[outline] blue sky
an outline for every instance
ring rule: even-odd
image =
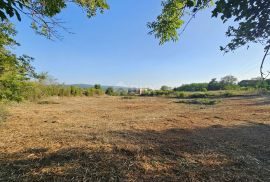
[[[16,53],[29,55],[35,58],[34,66],[40,71],[47,71],[60,82],[69,83],[83,83],[90,84],[99,83],[103,85],[111,85],[145,87],[158,88],[163,85],[174,86],[178,86],[185,83],[196,82],[207,82],[214,78],[219,78],[228,74],[236,76],[240,79],[250,78],[259,76],[259,67],[261,58],[263,54],[263,49],[258,45],[253,45],[249,50],[242,48],[233,53],[224,55],[219,50],[219,45],[224,45],[230,40],[225,37],[226,26],[218,19],[212,19],[209,9],[198,14],[177,43],[168,43],[163,46],[159,46],[158,41],[152,36],[148,35],[147,22],[154,20],[161,10],[160,1],[154,0],[141,1],[135,0],[108,0],[111,9],[103,14],[89,20],[82,10],[74,6],[70,6],[63,11],[59,17],[66,22],[65,26],[71,30],[74,34],[61,33],[65,38],[61,41],[51,41],[34,33],[29,27],[30,23],[25,17],[22,22],[16,22],[18,33],[16,38],[22,46],[15,49]]]

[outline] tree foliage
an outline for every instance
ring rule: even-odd
[[[220,90],[221,88],[220,83],[216,80],[218,79],[214,78],[209,82],[208,86],[208,90]]]
[[[0,17],[2,20],[6,20],[12,17],[16,16],[18,20],[22,20],[22,15],[29,17],[32,21],[31,26],[36,32],[49,38],[60,37],[54,27],[60,27],[66,29],[61,25],[61,21],[54,17],[70,4],[72,3],[77,5],[87,12],[87,16],[90,17],[95,16],[98,12],[103,13],[104,10],[109,9],[109,5],[106,2],[106,0],[47,0],[1,0],[0,5]]]
[[[220,83],[224,85],[236,85],[237,83],[238,78],[237,80],[237,78],[231,75],[227,75],[229,76],[222,77]]]
[[[187,15],[194,14],[191,16],[195,16],[195,15],[198,11],[207,7],[211,4],[212,0],[163,0],[162,3],[163,9],[161,14],[157,17],[156,21],[148,23],[148,27],[152,30],[148,33],[155,35],[155,37],[159,39],[160,40],[160,44],[163,44],[169,41],[177,41],[179,38],[178,29],[180,29],[185,23],[183,19],[181,18]],[[191,9],[191,11],[188,10]]]
[[[96,89],[101,89],[101,85],[99,84],[95,84],[94,87]]]
[[[105,94],[110,95],[110,96],[114,95],[114,89],[112,87],[108,87],[105,92]]]
[[[162,86],[161,86],[160,90],[165,91],[172,90],[172,88],[168,86],[164,85]]]
[[[224,23],[231,19],[237,24],[234,26],[229,26],[228,30],[226,33],[227,36],[232,38],[231,42],[220,48],[227,52],[238,48],[251,42],[259,42],[263,44],[267,50],[270,46],[269,32],[270,26],[270,0],[196,0],[163,0],[162,5],[163,9],[161,13],[154,22],[148,23],[148,27],[151,29],[150,34],[154,34],[159,39],[161,45],[170,40],[175,41],[179,39],[178,29],[182,28],[185,29],[184,25],[190,22],[184,22],[183,17],[190,14],[192,20],[198,11],[213,5],[212,17],[219,17]],[[55,17],[58,14],[71,3],[76,4],[87,12],[87,17],[94,17],[99,12],[101,13],[110,8],[106,0],[27,0],[2,0],[0,3],[0,18],[3,20],[16,16],[18,20],[21,20],[21,15],[24,14],[32,19],[32,27],[39,33],[51,37],[55,35],[54,26],[61,26]]]
[[[156,35],[155,36],[160,39],[161,44],[171,40],[177,40],[179,35],[177,31],[179,28],[183,28],[184,22],[183,17],[190,14],[192,19],[199,10],[203,9],[210,6],[214,6],[214,10],[212,12],[212,17],[219,17],[224,23],[229,20],[233,20],[236,25],[234,26],[229,26],[226,35],[232,38],[231,42],[226,45],[225,47],[221,47],[221,50],[228,52],[236,49],[249,43],[253,42],[258,43],[262,43],[265,47],[265,49],[268,49],[270,45],[270,30],[270,0],[218,0],[214,1],[210,0],[164,0],[162,4],[163,8],[162,14],[158,16],[156,21],[149,24],[149,27],[153,30],[149,33]]]
[[[270,1],[268,0],[220,0],[216,2],[216,6],[212,13],[213,17],[218,17],[219,14],[223,22],[225,22],[231,19],[238,23],[236,26],[229,26],[228,30],[226,33],[227,36],[232,38],[231,42],[224,47],[221,47],[221,50],[228,51],[234,50],[249,43],[253,42],[258,43],[258,42],[264,45],[267,50],[270,45]]]
[[[185,84],[181,86],[174,89],[176,91],[188,91],[190,92],[203,91],[208,88],[208,83],[193,83],[189,84]]]
[[[230,42],[226,45],[219,48],[226,53],[230,51],[234,51],[240,47],[245,46],[249,47],[249,43],[261,43],[264,47],[265,53],[262,60],[260,68],[261,76],[264,81],[270,74],[269,70],[266,74],[263,69],[266,58],[270,52],[270,0],[214,0],[216,1],[208,0],[164,0],[162,4],[163,10],[154,22],[148,24],[148,27],[151,29],[150,34],[154,34],[159,39],[161,45],[170,40],[175,41],[179,39],[178,29],[182,28],[182,32],[180,34],[185,30],[192,18],[194,18],[198,11],[207,7],[213,5],[212,17],[220,18],[224,23],[230,20],[234,21],[233,25],[229,26],[225,36],[231,38]],[[185,23],[183,19],[184,15],[189,15],[192,17]]]
[[[21,100],[21,89],[24,85],[27,80],[37,77],[37,75],[34,70],[31,64],[33,58],[25,55],[18,57],[6,48],[11,46],[18,45],[13,37],[16,33],[12,25],[8,22],[4,21],[5,22],[0,22],[0,77],[0,100],[6,99],[9,100],[17,100],[17,101]]]

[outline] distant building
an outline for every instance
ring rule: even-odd
[[[129,88],[128,90],[128,94],[131,95],[135,95],[139,93],[139,89],[135,88]]]
[[[141,95],[150,90],[147,88],[140,88],[139,91],[139,95]]]
[[[145,88],[129,88],[128,90],[128,94],[133,95],[141,95],[150,90],[151,89]]]

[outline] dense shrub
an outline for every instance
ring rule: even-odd
[[[224,90],[239,90],[242,88],[238,85],[225,85],[224,88]]]
[[[100,90],[102,89],[100,84],[95,84],[94,87],[95,89]]]
[[[22,90],[21,90],[23,82],[22,81],[17,79],[16,77],[11,74],[5,74],[0,77],[0,100],[9,100],[20,101],[23,99],[21,94]]]
[[[133,96],[123,96],[122,99],[129,99],[127,100],[131,99],[135,99],[137,97]]]
[[[174,89],[176,91],[188,91],[190,92],[203,91],[206,89],[206,91],[208,87],[208,83],[194,83],[190,84],[186,84],[181,86]]]
[[[37,78],[37,74],[34,72],[34,68],[31,65],[33,58],[25,55],[21,56],[14,55],[9,49],[8,51],[7,47],[15,46],[19,44],[12,38],[17,34],[12,24],[6,21],[0,21],[0,100],[6,100],[19,101],[23,100],[22,93],[26,82],[33,78]]]
[[[202,91],[203,92],[207,92],[208,91],[207,88],[203,88]]]
[[[209,96],[207,93],[195,93],[193,94],[192,94],[188,97],[193,98],[205,98]]]
[[[194,99],[190,100],[191,99],[187,100],[181,100],[177,102],[180,103],[191,104],[206,105],[214,105],[220,102],[219,100],[203,99]]]
[[[25,82],[21,88],[20,94],[21,98],[21,100],[26,100],[35,101],[44,98],[52,96],[67,97],[74,96],[96,96],[103,95],[104,91],[100,89],[90,88],[83,88],[72,86],[62,85],[58,84],[52,85],[46,85],[36,82]]]
[[[121,90],[119,90],[116,92],[120,95],[118,96],[127,96],[128,95],[128,91],[120,89]]]
[[[105,93],[108,95],[113,96],[114,94],[114,89],[111,87],[109,87],[107,88]]]
[[[230,92],[228,91],[224,93],[223,96],[226,97],[231,97],[235,95],[233,92]]]
[[[177,92],[176,95],[177,98],[185,98],[187,95],[186,96],[185,92]]]

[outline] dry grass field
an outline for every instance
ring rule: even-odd
[[[226,99],[214,106],[207,106],[178,103],[176,99],[156,98],[144,98],[124,99],[120,97],[112,97],[78,98],[52,98],[47,102],[14,104],[9,106],[10,115],[6,122],[0,123],[0,181],[93,181],[228,181],[270,181],[270,102],[263,98],[236,98]]]

